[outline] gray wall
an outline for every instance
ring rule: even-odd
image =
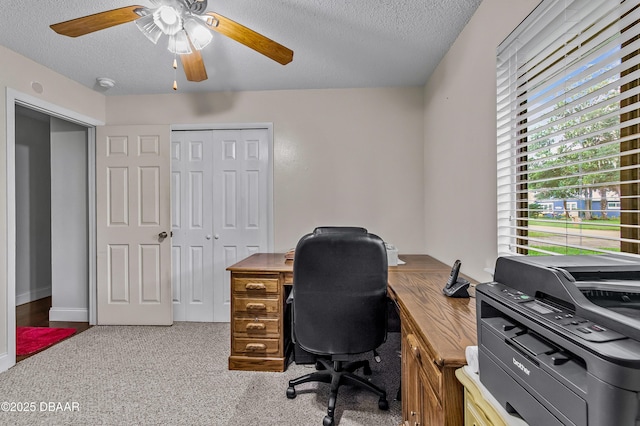
[[[87,212],[88,208],[87,167],[87,128],[52,117],[51,122],[51,264],[52,276],[52,305],[49,316],[50,321],[88,321],[88,223]]]
[[[50,246],[51,242],[50,211],[50,167],[49,163],[50,149],[49,117],[20,107],[16,107],[16,221],[16,304],[18,305],[51,295],[51,259]]]

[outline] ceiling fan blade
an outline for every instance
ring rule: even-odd
[[[207,12],[208,15],[214,18],[213,25],[208,24],[209,28],[245,45],[250,48],[266,56],[283,65],[285,65],[292,61],[294,52],[288,48],[238,23],[214,12]]]
[[[56,33],[71,37],[76,37],[132,21],[142,17],[135,11],[145,9],[145,6],[133,5],[116,9],[106,11],[86,16],[55,24],[50,26]]]
[[[198,82],[206,80],[208,78],[203,60],[202,59],[201,52],[192,47],[192,53],[188,54],[184,54],[180,55],[182,65],[186,76],[188,81]]]

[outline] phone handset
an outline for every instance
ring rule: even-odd
[[[456,260],[453,266],[448,280],[446,284],[445,288],[449,289],[450,288],[455,284],[458,279],[458,276],[461,265],[461,261],[460,260]]]
[[[460,260],[456,260],[453,266],[449,277],[444,288],[442,290],[445,295],[451,297],[462,298],[469,297],[467,289],[471,283],[465,279],[459,277],[459,273],[461,266]]]

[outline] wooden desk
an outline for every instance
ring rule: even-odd
[[[399,305],[402,337],[402,389],[403,419],[406,425],[462,425],[464,420],[463,407],[463,388],[455,376],[455,370],[466,364],[465,351],[466,346],[476,345],[476,326],[475,299],[471,298],[459,299],[449,298],[443,295],[441,290],[449,275],[450,271],[447,265],[446,268],[420,272],[389,271],[389,295]]]
[[[399,255],[407,264],[389,267],[389,296],[398,304],[402,326],[402,387],[403,419],[406,425],[463,425],[463,388],[455,376],[455,369],[465,365],[465,347],[476,344],[476,326],[475,299],[454,299],[445,297],[441,291],[449,275],[450,267],[426,255]],[[293,263],[285,262],[283,253],[257,253],[227,268],[231,273],[231,353],[229,359],[229,370],[285,371],[290,331],[285,309],[285,301],[293,282]]]

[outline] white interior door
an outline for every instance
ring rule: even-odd
[[[110,126],[97,128],[96,147],[96,183],[97,227],[96,232],[97,254],[97,323],[101,325],[110,324],[143,325],[170,325],[173,321],[171,297],[171,236],[162,237],[170,232],[170,127],[166,125],[155,126]]]
[[[269,191],[269,132],[265,129],[246,129],[244,130],[217,130],[213,132],[214,150],[214,223],[214,273],[215,281],[229,283],[230,277],[227,267],[255,253],[268,251],[269,245],[268,201]],[[218,321],[230,321],[230,284],[214,287],[214,299],[218,301],[217,310],[214,314]]]
[[[213,195],[212,189],[213,181],[213,154],[212,133],[208,131],[174,131],[172,135],[172,245],[174,321],[187,321],[214,322],[213,292],[213,256],[212,217]]]
[[[172,156],[173,214],[174,320],[228,322],[230,318],[230,278],[227,267],[254,253],[269,251],[271,233],[270,132],[266,127],[257,129],[228,130],[174,131],[172,135],[173,147]]]

